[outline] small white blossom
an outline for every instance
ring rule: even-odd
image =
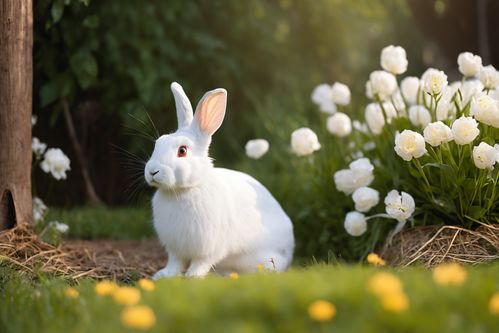
[[[455,120],[451,126],[452,134],[454,140],[457,144],[462,145],[468,144],[474,141],[474,139],[478,136],[480,132],[478,128],[478,124],[476,120],[471,117],[466,117],[462,116]]]
[[[54,178],[58,180],[62,179],[66,179],[66,173],[70,168],[70,160],[61,150],[57,148],[50,148],[45,152],[44,159],[41,163],[40,166],[43,171],[47,173],[51,173]]]
[[[36,125],[38,119],[36,115],[32,115],[31,119],[32,123],[32,127]]]
[[[344,223],[344,227],[348,234],[352,236],[356,237],[360,236],[366,232],[367,228],[367,222],[365,216],[361,213],[354,211],[346,214],[345,220]]]
[[[479,145],[473,148],[473,158],[475,166],[480,169],[493,169],[494,164],[498,161],[499,157],[499,151],[494,147],[482,141]]]
[[[49,227],[50,226],[56,230],[61,233],[65,233],[69,230],[69,226],[66,224],[56,221],[52,221],[49,223]]]
[[[365,123],[361,123],[360,121],[356,120],[355,119],[352,123],[353,128],[357,131],[364,133],[368,133],[369,130],[367,124]]]
[[[358,188],[356,183],[354,177],[353,171],[349,169],[343,169],[336,172],[335,172],[334,176],[334,180],[336,188],[338,191],[343,192],[348,195],[352,193]]]
[[[309,155],[321,148],[317,135],[309,128],[301,128],[294,131],[291,136],[291,147],[294,153],[298,156],[302,156]]]
[[[366,212],[378,204],[379,200],[379,192],[369,187],[360,187],[352,193],[352,198],[355,204],[355,209],[360,212]]]
[[[350,90],[348,86],[344,84],[339,82],[335,82],[332,87],[331,89],[331,93],[332,101],[337,105],[348,105],[350,102],[351,98],[351,94]]]
[[[314,103],[317,104],[322,112],[331,114],[336,112],[336,106],[333,101],[332,96],[332,87],[328,84],[324,83],[319,85],[315,87],[312,93],[311,98]]]
[[[411,217],[414,212],[415,208],[415,201],[411,195],[403,191],[400,193],[396,190],[392,190],[386,195],[384,202],[386,206],[386,213],[391,217],[395,219],[400,222],[406,221],[407,219]]]
[[[447,86],[448,82],[447,79],[447,75],[442,71],[430,68],[423,74],[422,79],[423,91],[432,95],[437,95],[441,93],[443,89]]]
[[[479,74],[479,78],[481,82],[486,89],[494,89],[498,87],[499,85],[499,73],[495,68],[494,66],[490,65],[483,67]]]
[[[267,140],[263,139],[253,139],[255,140],[250,140],[246,143],[245,147],[246,155],[251,158],[254,159],[258,159],[265,155],[269,149],[269,143]]]
[[[349,169],[345,169],[337,171],[334,175],[334,179],[337,190],[343,192],[348,195],[352,194],[356,190],[361,187],[366,187],[370,185],[374,179],[373,171],[374,167],[367,158],[360,158],[350,163]]]
[[[371,89],[373,96],[378,96],[380,100],[384,101],[385,100],[394,94],[397,88],[397,83],[396,79],[394,75],[390,73],[385,71],[378,70],[371,72],[369,81]]]
[[[330,133],[339,137],[344,137],[350,134],[352,130],[352,126],[350,118],[345,113],[338,112],[331,116],[327,120],[327,128]]]
[[[366,142],[363,146],[363,150],[367,152],[367,151],[371,151],[375,149],[376,147],[376,145],[374,141],[370,141]]]
[[[423,133],[425,141],[432,146],[436,147],[444,143],[450,142],[452,139],[452,132],[450,128],[441,121],[437,121],[429,124],[425,128]]]
[[[408,63],[406,52],[404,48],[397,46],[390,45],[384,48],[381,53],[381,59],[380,63],[382,68],[387,71],[393,74],[400,74],[404,73],[407,69]]]
[[[499,128],[499,101],[491,97],[484,93],[482,93],[473,99],[471,103],[470,114],[474,116],[476,120],[496,128]]]
[[[365,116],[366,122],[370,130],[373,134],[378,135],[382,133],[383,128],[385,124],[385,121],[383,113],[378,103],[371,103],[367,105],[365,112]]]
[[[32,201],[33,211],[33,218],[35,223],[39,222],[43,220],[48,209],[47,207],[41,199],[37,197],[33,197]]]
[[[408,104],[413,105],[418,103],[418,97],[420,86],[420,79],[416,77],[409,76],[409,77],[404,78],[401,82],[400,86],[401,92]]]
[[[33,137],[32,140],[32,151],[36,156],[38,158],[43,155],[48,145],[40,141],[37,137]]]
[[[482,66],[482,61],[481,57],[477,55],[473,55],[472,53],[468,52],[464,52],[458,55],[457,62],[459,66],[459,71],[466,77],[470,77],[474,76],[481,70]]]
[[[431,121],[431,115],[428,109],[421,105],[414,105],[409,108],[409,119],[413,125],[418,126],[424,127],[430,123]]]
[[[425,141],[422,135],[416,132],[409,130],[405,130],[401,133],[397,133],[395,140],[395,145],[394,149],[399,156],[406,161],[410,161],[413,158],[418,158],[422,156],[426,153]]]

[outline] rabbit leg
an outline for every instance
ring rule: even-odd
[[[185,262],[171,253],[169,253],[168,256],[168,261],[166,266],[162,269],[157,272],[153,275],[153,279],[156,280],[166,277],[172,277],[176,276],[181,275],[183,271],[185,266]]]
[[[191,277],[202,277],[206,275],[211,269],[214,265],[214,263],[210,260],[205,260],[207,259],[203,260],[192,260],[189,267],[186,272],[184,276]]]

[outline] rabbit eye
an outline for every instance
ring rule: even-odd
[[[180,157],[185,157],[187,154],[187,147],[185,146],[180,146],[178,149],[177,156]]]

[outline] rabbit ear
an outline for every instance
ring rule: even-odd
[[[193,118],[193,111],[192,106],[183,89],[176,81],[171,84],[171,90],[174,96],[175,102],[178,121],[178,129],[189,126],[192,122]]]
[[[227,90],[220,88],[208,92],[204,95],[196,107],[195,118],[195,122],[197,123],[200,130],[203,134],[210,136],[220,127],[224,119],[227,101]]]

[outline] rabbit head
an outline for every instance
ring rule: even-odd
[[[156,140],[155,147],[151,157],[145,167],[144,173],[146,181],[149,185],[165,191],[183,189],[194,187],[206,178],[206,173],[213,167],[211,158],[207,155],[212,135],[221,125],[224,118],[227,100],[227,93],[225,89],[216,89],[208,92],[202,97],[197,106],[194,115],[191,104],[182,88],[178,83],[174,82],[171,87],[175,100],[178,123],[178,130],[171,134],[163,135]]]

